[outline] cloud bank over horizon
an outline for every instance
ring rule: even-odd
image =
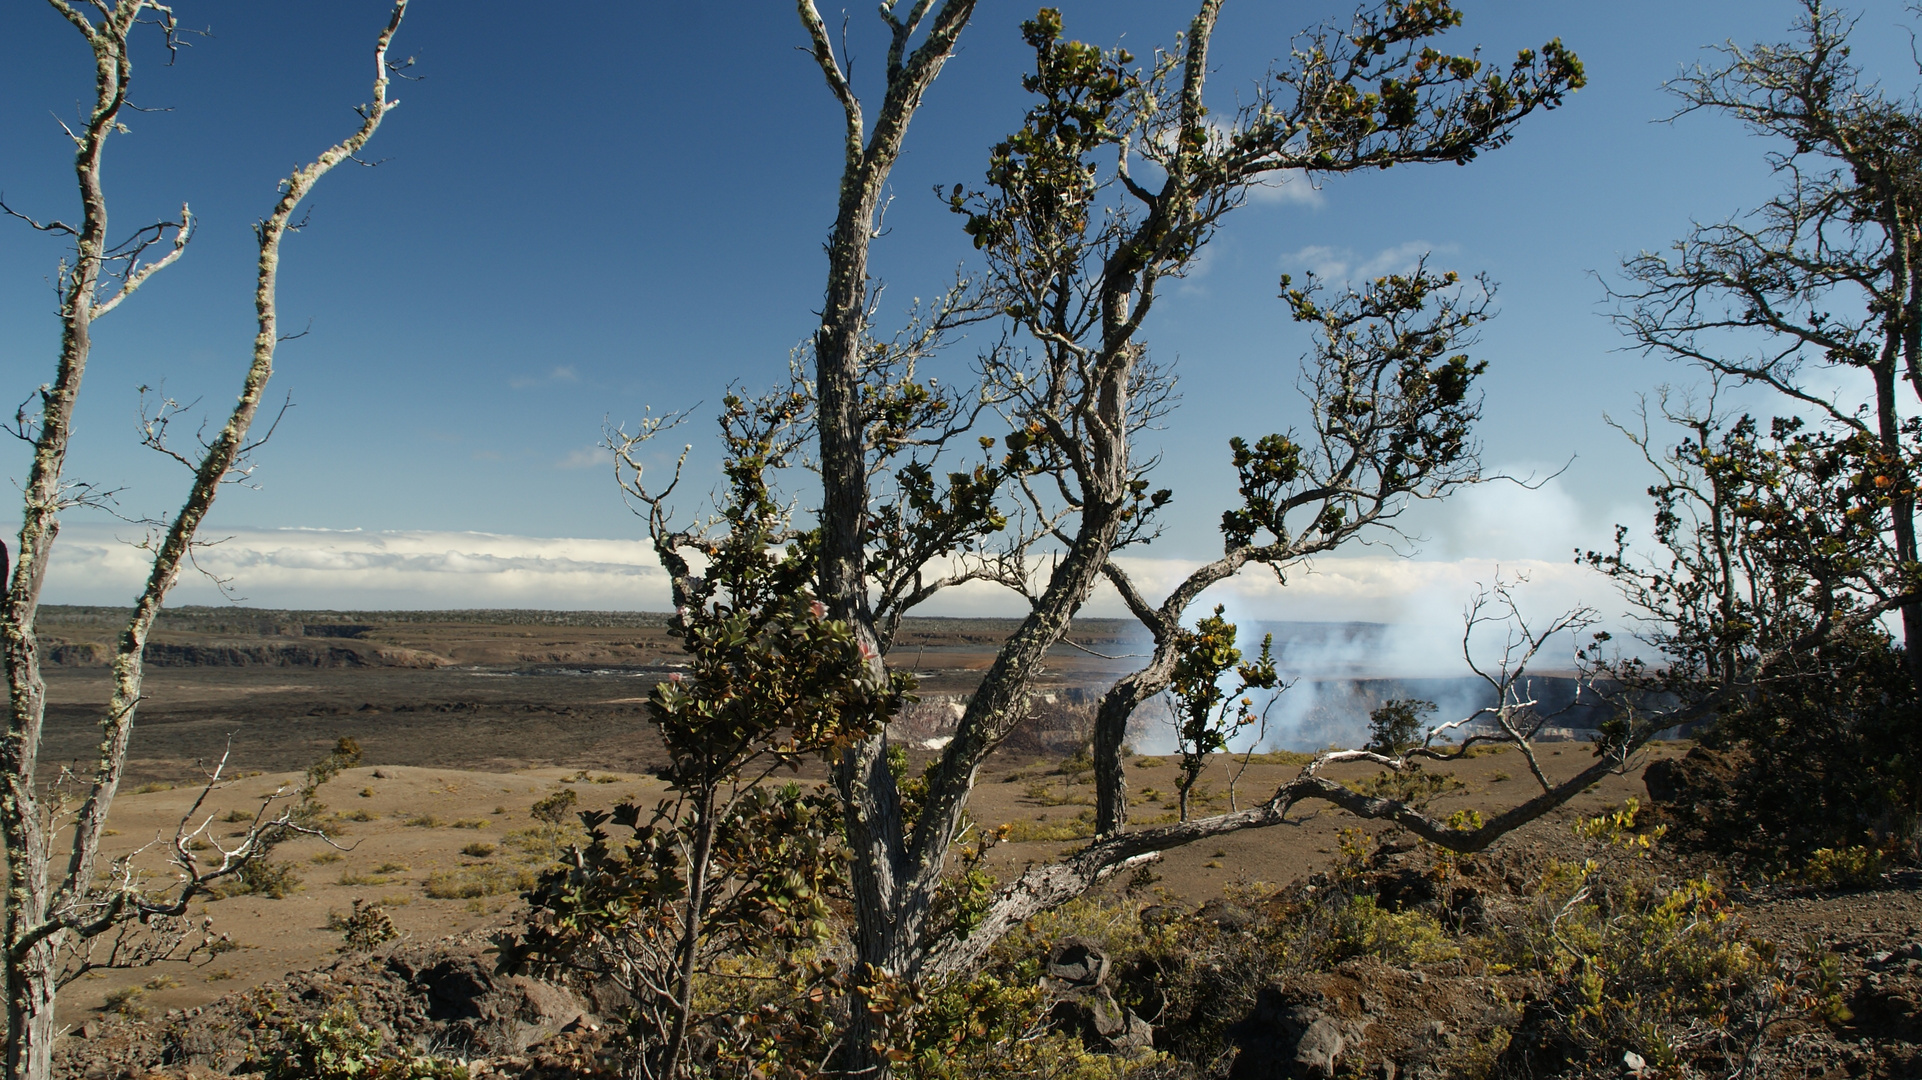
[[[211,543],[197,550],[198,573],[188,568],[169,600],[174,605],[236,603],[290,609],[425,609],[514,608],[590,610],[665,610],[670,604],[666,576],[646,544],[637,540],[552,537],[430,530],[374,531],[303,528],[237,528],[204,532]],[[1222,603],[1234,618],[1257,622],[1375,622],[1459,637],[1462,608],[1478,587],[1525,575],[1524,604],[1546,617],[1581,602],[1602,606],[1610,597],[1605,582],[1571,563],[1520,560],[1403,558],[1387,554],[1324,558],[1290,571],[1286,585],[1259,567],[1206,592],[1196,609]],[[112,605],[130,602],[142,583],[147,564],[138,527],[76,521],[62,529],[43,598],[46,603]],[[917,613],[950,616],[1019,615],[1023,602],[999,587],[975,584],[946,592]],[[1199,561],[1125,555],[1117,560],[1151,596],[1165,595]],[[1117,597],[1105,586],[1088,605],[1089,616],[1127,617]],[[226,581],[225,597],[209,575]]]

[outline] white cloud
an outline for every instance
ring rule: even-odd
[[[1365,257],[1357,254],[1353,249],[1318,245],[1305,247],[1281,257],[1282,268],[1289,271],[1308,270],[1326,282],[1337,284],[1371,280],[1385,275],[1411,272],[1425,256],[1458,250],[1454,244],[1433,245],[1419,239],[1386,248]]]
[[[608,447],[598,445],[578,448],[572,451],[555,463],[555,468],[566,469],[600,468],[606,466],[612,462],[611,452]]]
[[[544,385],[563,384],[575,384],[580,382],[580,377],[576,368],[572,365],[557,365],[544,375],[531,377],[527,376],[515,378],[509,381],[510,388],[521,389]]]
[[[323,530],[319,529],[238,529],[204,534],[222,542],[200,549],[196,559],[203,569],[231,580],[233,590],[250,605],[297,608],[474,608],[507,607],[619,610],[664,610],[669,604],[667,581],[647,544],[638,541],[532,537],[464,532]],[[130,530],[76,522],[63,529],[50,570],[45,599],[51,603],[111,604],[128,602],[144,581],[146,553],[122,541],[140,538]],[[220,594],[206,578],[187,570],[174,594],[174,603],[221,603]]]
[[[1308,174],[1301,170],[1284,170],[1251,187],[1247,192],[1250,203],[1270,205],[1295,205],[1319,208],[1324,205],[1325,197],[1318,183]]]
[[[200,566],[231,581],[234,592],[252,606],[316,609],[421,609],[508,608],[663,611],[670,603],[666,577],[646,542],[457,532],[248,528],[207,535],[222,541],[199,551]],[[1366,664],[1402,673],[1458,673],[1461,610],[1478,587],[1526,575],[1530,581],[1519,593],[1527,610],[1547,617],[1583,602],[1607,608],[1613,595],[1602,579],[1562,558],[1468,559],[1442,560],[1363,555],[1325,558],[1291,571],[1286,586],[1258,567],[1208,591],[1195,610],[1225,603],[1235,617],[1253,621],[1376,622],[1396,628]],[[115,604],[130,602],[145,578],[146,554],[125,541],[139,539],[137,532],[78,521],[62,530],[44,597],[48,603]],[[1018,615],[1022,602],[999,587],[977,583],[943,593],[922,615]],[[1193,560],[1127,556],[1118,560],[1147,595],[1163,596],[1198,563]],[[175,604],[224,602],[209,580],[188,570],[171,599]],[[1116,595],[1104,585],[1086,609],[1089,616],[1127,617]]]

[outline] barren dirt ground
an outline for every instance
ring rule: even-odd
[[[208,916],[239,948],[193,965],[98,973],[62,995],[62,1022],[77,1024],[104,1007],[112,993],[139,986],[131,1007],[159,1012],[192,1007],[330,960],[343,939],[328,921],[351,910],[354,899],[381,902],[403,934],[420,941],[473,931],[512,919],[524,878],[549,857],[528,811],[537,800],[571,787],[582,808],[608,808],[628,799],[650,805],[665,792],[661,781],[633,772],[574,764],[593,751],[556,745],[551,732],[533,747],[570,764],[503,769],[502,735],[471,738],[450,723],[431,736],[419,731],[400,741],[364,735],[365,764],[345,771],[323,789],[335,843],[305,838],[286,843],[275,855],[301,879],[285,899],[246,894],[194,905],[194,917]],[[1077,817],[1093,798],[1087,773],[1062,775],[1060,759],[1007,757],[992,762],[970,807],[981,826],[1014,825],[1013,839],[991,850],[988,866],[1002,878],[1077,846]],[[1169,895],[1194,904],[1219,895],[1223,885],[1239,880],[1284,883],[1327,866],[1341,831],[1356,822],[1335,810],[1306,807],[1291,825],[1231,835],[1171,853],[1154,870]],[[1448,767],[1448,774],[1463,785],[1435,802],[1439,813],[1470,806],[1494,812],[1527,798],[1534,788],[1514,754],[1492,754]],[[189,784],[161,791],[129,791],[116,804],[110,853],[120,853],[171,834],[199,787]],[[1129,775],[1137,822],[1170,816],[1175,768],[1171,758],[1135,758]],[[218,821],[232,811],[252,811],[261,796],[298,776],[290,772],[250,776],[222,789],[206,803],[216,840],[245,826]],[[1609,779],[1530,831],[1564,829],[1568,820],[1643,793],[1638,774]],[[1240,806],[1262,797],[1299,768],[1255,760],[1235,783]],[[1197,814],[1226,810],[1230,763],[1218,760],[1203,780]],[[1542,761],[1552,776],[1574,772],[1593,760],[1581,745],[1561,744],[1544,748]],[[420,747],[437,763],[473,753],[477,769],[395,761],[382,747]],[[142,857],[157,876],[165,872],[157,851]],[[596,731],[593,745],[617,740]],[[326,749],[317,735],[313,757]]]

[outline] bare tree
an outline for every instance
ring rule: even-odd
[[[1183,273],[1223,217],[1263,180],[1423,162],[1464,162],[1506,141],[1524,115],[1556,104],[1583,81],[1579,64],[1557,41],[1494,72],[1473,56],[1448,56],[1430,43],[1461,20],[1448,4],[1386,5],[1360,13],[1350,28],[1310,34],[1229,123],[1208,114],[1202,98],[1220,0],[1204,0],[1177,52],[1156,55],[1143,73],[1131,57],[1061,40],[1059,14],[1046,10],[1023,27],[1038,60],[1028,85],[1040,98],[1021,130],[995,149],[986,190],[973,195],[960,185],[949,198],[988,260],[1005,309],[1034,352],[999,350],[983,359],[985,382],[1017,424],[999,468],[1026,491],[1034,518],[1058,546],[1039,582],[1014,574],[1032,609],[1001,649],[919,797],[911,826],[886,763],[884,734],[844,754],[836,769],[852,858],[857,954],[876,984],[960,970],[1014,915],[1063,901],[1140,856],[1212,833],[1200,822],[1100,842],[1044,881],[1023,878],[998,897],[987,922],[959,944],[929,940],[931,914],[979,767],[1024,714],[1031,679],[1123,546],[1152,537],[1151,515],[1170,495],[1149,490],[1147,462],[1133,460],[1130,439],[1165,410],[1172,387],[1137,338],[1163,279]],[[880,642],[870,611],[870,455],[862,440],[861,355],[869,336],[866,265],[882,188],[912,114],[972,12],[971,2],[918,0],[903,18],[891,2],[881,9],[892,36],[882,111],[872,133],[827,28],[810,0],[799,5],[817,62],[846,118],[846,153],[821,326],[813,341],[820,420],[822,597],[864,642]],[[870,1011],[857,999],[851,1041],[855,1068],[885,1072]],[[1486,843],[1494,834],[1431,828],[1454,845]],[[1162,176],[1157,188],[1134,178],[1137,164]],[[907,48],[931,11],[933,18],[919,48]]]
[[[1766,160],[1782,181],[1782,191],[1757,209],[1717,224],[1698,227],[1666,253],[1644,253],[1626,263],[1628,282],[1618,290],[1623,328],[1643,350],[1700,365],[1724,377],[1773,389],[1827,425],[1877,448],[1876,473],[1886,477],[1887,512],[1878,515],[1893,543],[1883,582],[1901,617],[1911,679],[1922,688],[1922,579],[1917,579],[1915,431],[1903,412],[1922,402],[1922,166],[1922,115],[1913,99],[1901,100],[1863,76],[1846,47],[1852,23],[1820,0],[1806,0],[1791,44],[1723,47],[1719,64],[1696,70],[1670,86],[1683,103],[1678,116],[1703,111],[1727,114],[1776,144]],[[1822,387],[1822,371],[1864,374],[1870,385],[1866,400],[1846,400]]]
[[[192,235],[193,219],[184,207],[179,220],[146,226],[118,245],[110,242],[103,172],[105,144],[122,127],[131,76],[130,37],[143,25],[155,25],[171,50],[177,30],[172,8],[145,0],[94,3],[95,17],[66,0],[48,1],[87,40],[95,60],[95,98],[86,123],[72,135],[81,205],[79,224],[29,221],[36,229],[71,237],[75,250],[60,272],[62,341],[54,380],[40,389],[37,418],[23,405],[14,433],[33,447],[17,553],[0,614],[10,698],[7,735],[0,747],[0,836],[5,840],[8,887],[1,927],[8,1013],[5,1079],[42,1080],[49,1075],[60,951],[139,921],[179,918],[212,881],[239,871],[294,821],[267,818],[265,805],[246,841],[211,865],[191,850],[196,828],[185,820],[172,848],[178,881],[155,891],[117,860],[104,885],[97,870],[100,840],[121,776],[141,696],[144,649],[154,622],[222,485],[244,472],[246,455],[260,444],[249,436],[270,376],[280,335],[275,305],[281,242],[297,225],[293,214],[322,176],[363,149],[395,102],[388,100],[388,47],[405,14],[406,0],[397,0],[375,44],[373,94],[355,131],[283,180],[273,211],[257,225],[256,338],[238,399],[219,431],[193,460],[166,446],[165,413],[147,427],[146,442],[193,469],[191,489],[173,518],[157,525],[148,577],[117,643],[112,661],[113,691],[101,722],[100,749],[77,806],[40,785],[38,753],[45,712],[45,691],[35,630],[37,608],[62,511],[97,500],[94,489],[63,476],[74,410],[91,347],[91,326],[182,254]],[[65,870],[52,874],[55,844],[70,827]]]

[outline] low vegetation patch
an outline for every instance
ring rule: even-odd
[[[535,874],[531,869],[502,867],[485,864],[475,864],[451,870],[433,871],[424,882],[424,892],[430,899],[470,899],[529,890],[535,886]]]
[[[209,893],[217,899],[243,895],[257,895],[276,900],[283,899],[300,889],[302,880],[291,865],[262,858],[246,863],[238,873],[214,886]]]
[[[1094,828],[1093,810],[1083,810],[1072,818],[1052,821],[1044,820],[1020,820],[1003,825],[1003,838],[1009,842],[1055,842],[1085,839],[1093,836]]]

